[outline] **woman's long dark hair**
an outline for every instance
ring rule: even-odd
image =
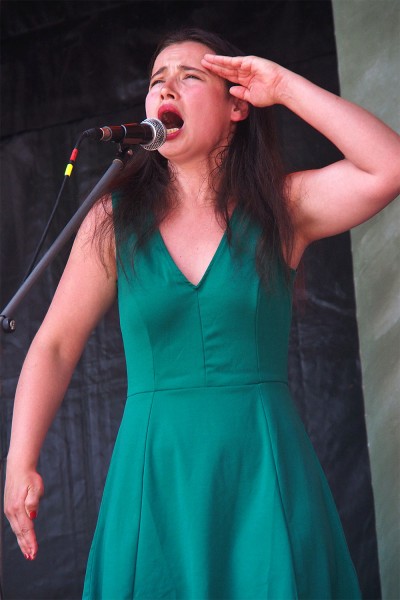
[[[290,259],[293,243],[293,229],[285,193],[285,176],[270,108],[256,108],[251,105],[248,118],[237,123],[235,131],[229,145],[220,151],[218,165],[212,175],[211,185],[215,191],[215,206],[217,215],[225,222],[230,241],[229,208],[233,201],[243,212],[258,223],[261,228],[261,235],[258,247],[256,261],[258,273],[267,284],[277,260],[286,267],[282,249],[285,249],[286,259]],[[140,148],[113,184],[109,192],[118,192],[118,203],[114,204],[113,223],[105,222],[100,229],[114,225],[118,243],[124,242],[132,236],[133,241],[132,256],[148,240],[174,205],[174,184],[167,160],[156,151],[148,152]],[[215,34],[195,28],[186,28],[167,35],[160,41],[150,64],[150,72],[159,53],[170,45],[191,41],[203,44],[218,54],[231,56],[244,55],[236,47]],[[97,240],[106,239],[100,232]],[[289,279],[289,268],[285,272]]]

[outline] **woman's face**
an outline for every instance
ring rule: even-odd
[[[211,73],[201,65],[201,60],[205,53],[211,52],[208,47],[196,42],[189,41],[166,47],[156,58],[152,72],[149,90],[146,100],[146,108],[147,118],[159,118],[167,128],[167,142],[158,150],[164,157],[177,162],[185,162],[209,157],[215,149],[225,146],[233,129],[235,121],[239,120],[235,106],[237,102],[228,92],[225,80]]]

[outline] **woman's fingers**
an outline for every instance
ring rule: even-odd
[[[202,60],[203,66],[213,73],[226,79],[236,85],[230,88],[230,93],[234,96],[244,100],[258,107],[269,106],[279,101],[278,86],[281,79],[283,68],[276,64],[270,61],[256,56],[234,57],[206,54]]]
[[[28,516],[33,521],[37,516],[39,507],[39,503],[40,499],[43,494],[43,486],[39,487],[29,486],[28,491],[25,502],[25,509]]]
[[[202,60],[202,65],[214,73],[233,82],[239,82],[239,80],[245,73],[250,74],[251,70],[246,68],[244,73],[243,68],[243,57],[229,57],[210,54],[206,54]]]
[[[23,554],[27,560],[34,560],[37,554],[38,546],[34,528],[34,520],[38,513],[40,499],[43,494],[43,485],[41,477],[37,472],[24,479],[24,483],[20,486],[15,478],[6,484],[5,501],[5,513],[10,523],[12,529],[17,538],[18,543]],[[29,484],[25,483],[28,478]]]
[[[18,543],[24,556],[28,560],[34,560],[37,554],[38,546],[34,529],[33,520],[28,517],[22,511],[17,514],[11,523],[11,526],[17,538]]]
[[[241,56],[233,57],[222,55],[218,55],[207,53],[203,56],[203,60],[215,65],[227,68],[238,68],[242,66],[243,62],[253,57],[245,57]]]
[[[19,501],[10,506],[7,506],[5,512],[10,524],[12,530],[16,536],[19,545],[22,552],[27,560],[33,560],[36,556],[38,548],[36,537],[34,529],[33,519],[28,516],[26,511],[24,502]]]

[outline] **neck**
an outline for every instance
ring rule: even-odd
[[[207,207],[214,206],[215,194],[212,184],[211,176],[211,169],[210,165],[202,163],[203,164],[174,165],[169,166],[173,171],[174,186],[178,197],[179,205],[183,207],[202,209]]]

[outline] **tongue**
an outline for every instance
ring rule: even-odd
[[[168,132],[174,132],[181,128],[183,124],[183,120],[175,113],[171,112],[167,112],[162,115],[162,119],[161,119],[163,123],[167,129]]]

